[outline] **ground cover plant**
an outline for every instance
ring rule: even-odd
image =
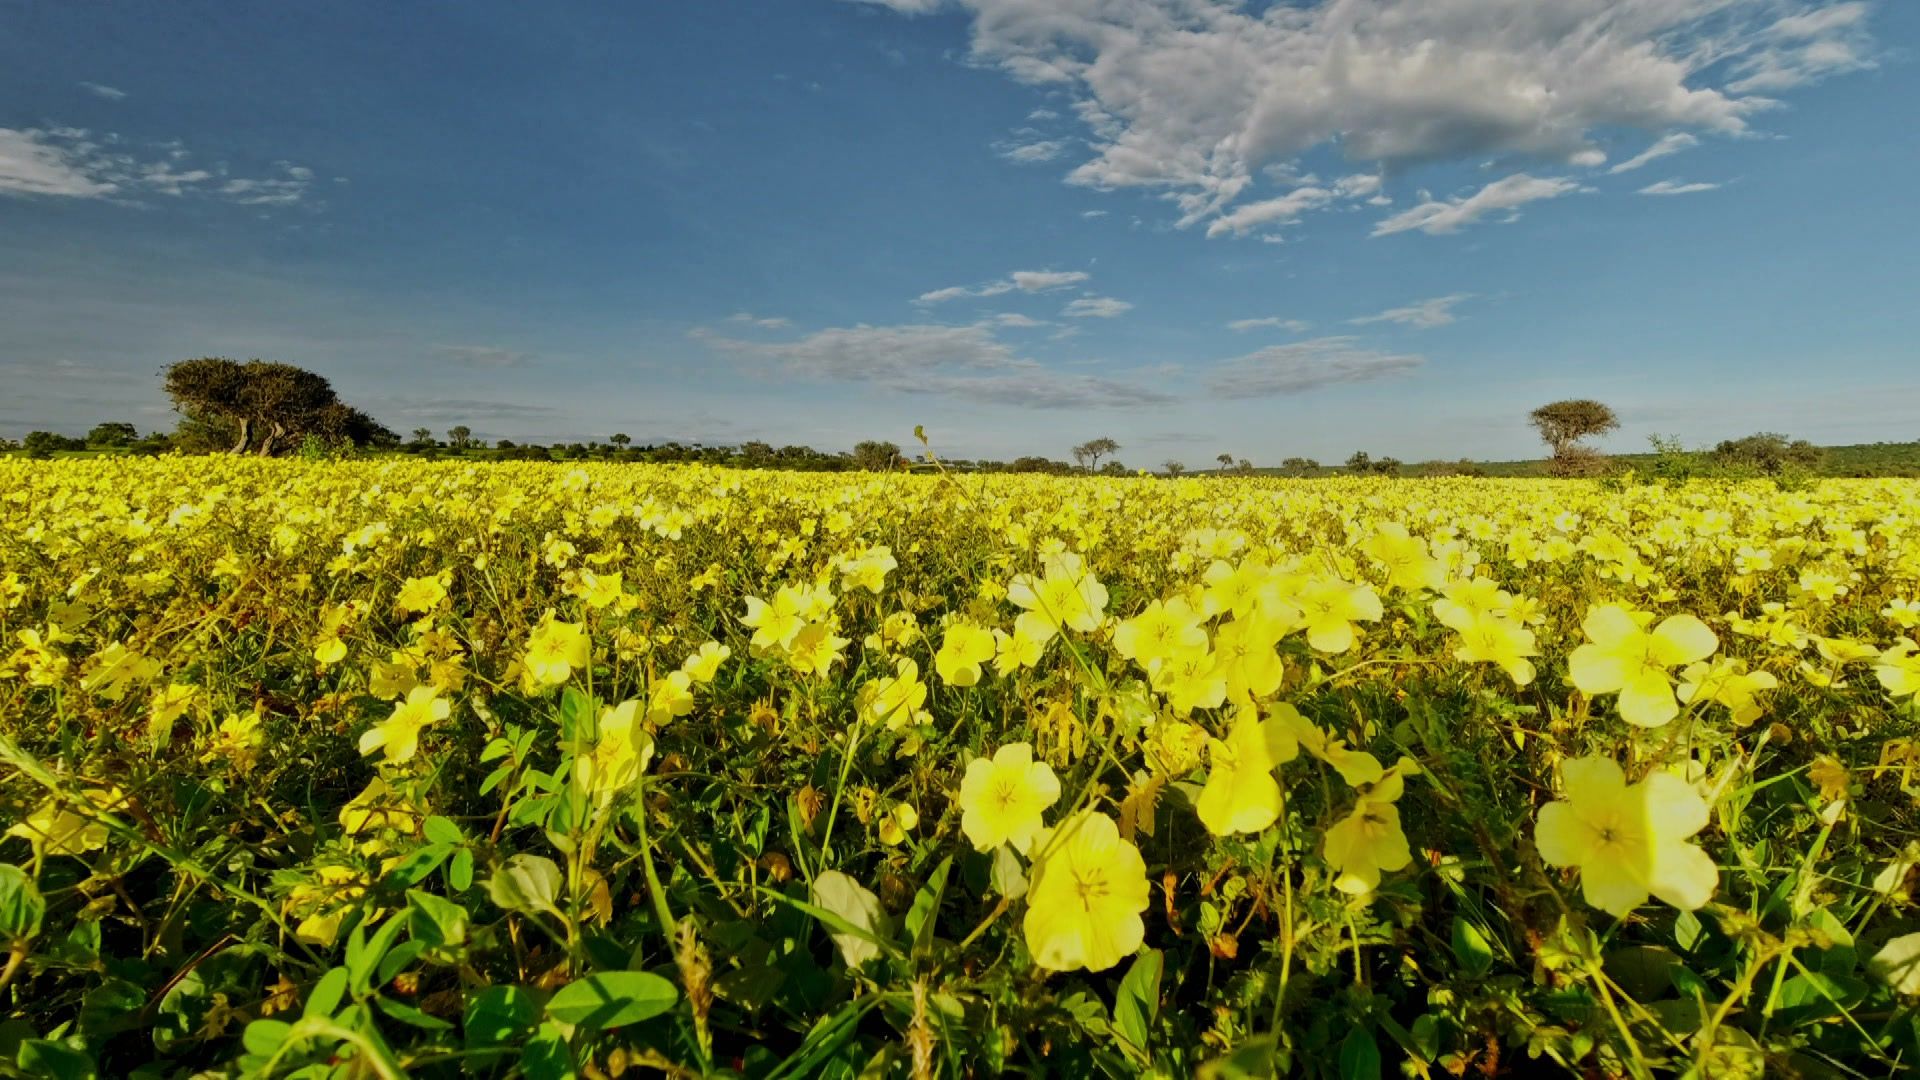
[[[165,458],[0,462],[0,1004],[0,1067],[33,1076],[1214,1075],[1890,1076],[1920,1056],[1916,694],[1920,689],[1920,488],[1907,481],[1642,485],[1580,481],[950,476],[939,471],[833,476],[669,466]]]

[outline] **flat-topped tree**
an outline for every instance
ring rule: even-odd
[[[307,435],[362,444],[394,442],[395,436],[368,415],[341,402],[326,377],[289,364],[252,360],[244,364],[225,358],[202,358],[174,363],[163,371],[164,387],[176,410],[190,421],[232,435],[231,453],[243,453],[252,448],[265,457]]]

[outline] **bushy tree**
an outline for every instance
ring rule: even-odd
[[[1321,467],[1315,459],[1297,456],[1284,459],[1281,465],[1282,472],[1286,475],[1294,477],[1302,477],[1310,475]]]
[[[82,450],[86,448],[86,441],[47,431],[34,431],[27,434],[22,441],[22,447],[30,458],[41,459],[51,458],[57,452]]]
[[[457,452],[468,450],[472,444],[473,438],[471,428],[465,425],[458,425],[447,430],[448,445]]]
[[[362,445],[397,444],[397,437],[364,413],[342,403],[325,377],[292,365],[255,360],[242,364],[226,358],[203,358],[177,362],[164,370],[164,389],[187,422],[182,431],[198,439],[217,432],[232,437],[228,450],[237,454],[253,449],[262,456],[294,448],[308,435]]]
[[[88,446],[94,448],[117,448],[129,446],[140,438],[133,424],[121,422],[105,422],[96,425],[89,431],[85,441]]]
[[[1779,476],[1792,470],[1812,470],[1820,464],[1824,453],[1821,448],[1804,439],[1793,440],[1781,433],[1761,432],[1739,439],[1721,441],[1713,451],[1714,460],[1723,465],[1750,469],[1769,476]]]
[[[898,445],[887,441],[868,440],[858,443],[854,448],[852,458],[853,467],[865,471],[884,471],[892,468],[900,461],[901,453]]]
[[[1073,448],[1072,452],[1077,462],[1090,471],[1097,471],[1101,458],[1117,453],[1121,447],[1114,439],[1102,436],[1088,441]]]
[[[1177,477],[1181,475],[1186,471],[1186,467],[1184,463],[1177,460],[1170,459],[1162,463],[1163,472],[1172,477]]]
[[[1551,450],[1550,471],[1557,476],[1591,475],[1605,468],[1604,455],[1581,444],[1581,440],[1615,430],[1619,427],[1618,418],[1609,406],[1591,399],[1567,399],[1540,406],[1529,414],[1530,421]]]

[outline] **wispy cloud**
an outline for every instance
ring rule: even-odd
[[[1004,159],[1020,164],[1037,164],[1053,160],[1065,154],[1068,145],[1067,141],[1056,139],[1043,139],[1024,142],[1004,141],[993,144],[996,153]]]
[[[461,366],[485,369],[501,369],[525,366],[530,360],[533,354],[497,346],[444,344],[432,346],[431,353],[436,359]]]
[[[1217,364],[1206,377],[1206,385],[1216,396],[1230,398],[1293,395],[1333,385],[1381,380],[1407,374],[1426,363],[1420,355],[1387,353],[1359,346],[1351,336],[1331,336],[1293,344],[1272,346]]]
[[[749,312],[742,311],[730,315],[727,321],[732,323],[753,325],[764,329],[781,329],[791,326],[791,320],[784,317],[767,317],[757,316]]]
[[[1618,174],[1639,168],[1653,161],[1698,146],[1699,138],[1684,132],[1677,132],[1664,135],[1639,154],[1609,168],[1608,174]]]
[[[1628,4],[1586,0],[1476,0],[1470,3],[1383,2],[1255,4],[1210,0],[864,0],[911,16],[952,9],[972,19],[971,60],[1072,101],[1069,111],[1084,129],[1086,157],[1066,174],[1067,183],[1098,190],[1135,189],[1171,199],[1185,222],[1208,221],[1210,236],[1238,236],[1330,203],[1303,190],[1328,188],[1290,179],[1279,193],[1260,190],[1271,169],[1328,149],[1400,173],[1423,164],[1528,157],[1587,168],[1604,165],[1598,133],[1627,128],[1653,134],[1747,134],[1753,116],[1778,104],[1766,95],[1876,63],[1867,25],[1874,6],[1860,0],[1653,0]]]
[[[1644,195],[1661,196],[1681,195],[1711,191],[1720,188],[1722,184],[1705,182],[1686,182],[1670,179],[1660,181],[1639,189],[1638,194]]]
[[[1388,309],[1379,313],[1348,320],[1351,325],[1364,325],[1382,323],[1391,323],[1425,329],[1447,325],[1457,321],[1457,317],[1451,309],[1473,296],[1469,293],[1459,293],[1425,300],[1406,306]]]
[[[1259,317],[1234,320],[1225,324],[1228,329],[1238,332],[1272,328],[1281,329],[1294,333],[1301,333],[1311,328],[1311,324],[1302,320],[1277,317]]]
[[[867,385],[896,393],[944,395],[983,403],[1045,409],[1125,407],[1170,403],[1174,396],[1148,385],[1108,378],[1059,373],[1020,355],[995,337],[989,324],[960,326],[913,324],[890,326],[861,325],[821,330],[787,342],[753,342],[696,330],[693,336],[715,350],[751,362],[771,363],[790,376]]]
[[[128,95],[125,91],[112,86],[95,82],[83,81],[77,85],[93,94],[106,100],[117,101],[125,99]]]
[[[1107,297],[1085,297],[1071,301],[1061,311],[1062,316],[1072,318],[1113,318],[1124,314],[1135,306],[1129,302]]]
[[[191,153],[178,143],[142,143],[114,133],[99,133],[77,128],[23,129],[0,128],[0,195],[134,201],[146,196],[197,197],[252,206],[291,206],[307,200],[315,175],[310,168],[283,161],[274,163],[271,172],[257,176],[236,176],[222,163],[206,166],[193,166]]]
[[[434,421],[463,421],[501,419],[544,418],[556,415],[560,411],[552,406],[478,399],[446,398],[407,399],[390,400],[388,410],[397,416],[411,420]]]
[[[1005,278],[974,286],[953,286],[929,291],[916,298],[916,304],[931,305],[967,297],[980,298],[1005,294],[1017,290],[1029,293],[1040,293],[1081,283],[1090,279],[1090,274],[1079,271],[1015,271]]]
[[[1378,222],[1371,233],[1376,237],[1417,230],[1433,235],[1453,233],[1492,214],[1505,213],[1503,220],[1514,221],[1519,207],[1531,202],[1559,197],[1582,189],[1579,183],[1567,178],[1537,178],[1521,172],[1490,183],[1470,195],[1453,199],[1427,201]]]

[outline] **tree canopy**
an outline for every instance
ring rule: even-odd
[[[163,371],[164,387],[176,409],[192,426],[233,439],[227,449],[236,454],[253,450],[263,456],[290,449],[309,436],[357,445],[386,445],[397,441],[397,437],[367,414],[342,402],[325,377],[295,366],[253,359],[244,364],[227,358],[201,358],[174,363]]]

